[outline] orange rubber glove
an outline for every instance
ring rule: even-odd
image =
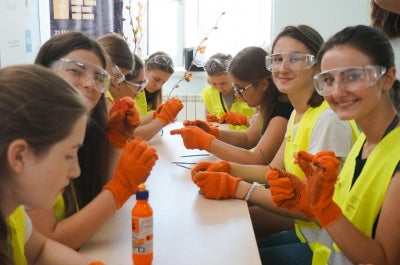
[[[184,146],[188,149],[194,149],[205,150],[209,152],[210,152],[210,147],[212,140],[216,139],[216,137],[212,135],[207,133],[198,127],[196,126],[188,126],[183,128],[171,130],[170,133],[171,135],[180,134],[183,140],[184,144]]]
[[[167,125],[175,120],[179,112],[183,107],[182,101],[176,98],[171,98],[165,102],[162,107],[158,114],[155,115],[155,118],[160,120],[163,124],[165,126]]]
[[[153,111],[153,119],[154,119],[156,118],[158,114],[160,114],[161,111],[164,105],[164,103],[160,104],[156,109],[156,110]]]
[[[139,126],[140,122],[140,118],[139,113],[136,108],[134,100],[130,97],[125,97],[121,99],[116,99],[114,105],[111,109],[108,115],[108,130],[107,137],[110,143],[115,147],[119,148],[123,148],[129,140],[131,140],[133,137],[134,130]]]
[[[219,130],[217,126],[210,124],[201,120],[185,120],[183,123],[184,126],[196,126],[200,128],[209,134],[214,135],[217,139],[219,136]]]
[[[99,261],[93,261],[88,264],[90,265],[105,265],[103,262]]]
[[[136,137],[134,140],[128,143],[124,150],[116,167],[113,179],[109,183],[105,185],[103,189],[108,189],[114,194],[118,209],[128,200],[131,195],[135,193],[138,185],[145,182],[151,171],[158,157],[154,148],[147,145],[147,142]]]
[[[272,199],[277,206],[282,208],[286,208],[291,211],[301,211],[309,218],[314,218],[311,208],[307,203],[307,192],[305,183],[300,179],[296,176],[288,172],[279,169],[271,168],[266,174],[267,183],[269,184],[271,193]]]
[[[202,171],[204,172],[199,172],[192,177],[193,182],[200,188],[200,192],[207,198],[212,199],[220,199],[235,198],[235,195],[238,184],[241,180],[240,178],[236,178],[232,176],[225,172],[214,172]]]
[[[333,201],[333,196],[337,179],[340,162],[335,156],[334,152],[330,151],[324,151],[317,153],[313,159],[312,163],[315,168],[313,174],[306,176],[307,198],[308,203],[318,219],[322,227],[327,227],[336,221],[342,214],[340,207]],[[310,158],[309,154],[301,150],[296,156],[300,159],[306,160]]]
[[[206,113],[206,118],[207,122],[219,122],[219,119],[216,115],[208,113],[207,115]]]
[[[219,120],[218,122],[221,123],[228,123],[234,125],[247,125],[248,123],[248,118],[246,115],[234,112],[228,112],[224,114],[223,114]]]
[[[206,161],[200,162],[195,165],[191,171],[192,178],[195,174],[196,174],[201,171],[218,172],[224,172],[229,173],[231,169],[230,163],[224,160],[221,160],[216,162]]]

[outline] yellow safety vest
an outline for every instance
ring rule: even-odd
[[[225,113],[224,108],[229,111],[240,113],[245,115],[249,118],[255,114],[256,109],[248,106],[246,102],[240,99],[235,99],[230,109],[229,110],[224,100],[221,101],[220,92],[216,89],[211,86],[204,89],[201,94],[202,100],[205,105],[208,112],[215,115],[219,118]],[[229,124],[229,128],[232,130],[247,130],[248,127],[244,125],[235,125]]]
[[[153,110],[148,110],[148,107],[145,92],[144,90],[140,92],[136,95],[135,101],[136,107],[139,112],[140,116],[143,116],[151,112]]]
[[[298,151],[303,150],[307,151],[311,137],[315,124],[323,111],[330,107],[325,100],[317,107],[309,107],[307,111],[306,111],[298,124],[295,136],[293,138],[293,130],[295,123],[295,117],[296,115],[295,110],[288,122],[288,129],[285,137],[286,141],[284,161],[285,170],[301,178],[304,178],[304,173],[298,165],[294,163],[294,156]],[[304,242],[308,241],[310,243],[310,247],[313,247],[312,241],[306,240],[309,236],[314,238],[314,233],[321,228],[314,222],[309,222],[301,220],[295,220],[295,228],[296,234],[301,241]],[[349,121],[352,131],[353,140],[355,141],[360,133],[354,121]]]
[[[114,99],[110,91],[108,89],[105,93],[105,98],[111,99],[109,100],[113,103],[114,103]]]
[[[301,178],[304,178],[304,173],[298,165],[294,163],[294,157],[297,152],[301,150],[307,151],[314,126],[320,115],[325,109],[329,108],[329,106],[325,100],[322,104],[317,107],[309,107],[303,116],[298,124],[295,136],[293,138],[293,130],[295,123],[296,112],[294,109],[292,115],[288,122],[288,128],[285,136],[286,144],[285,146],[284,163],[285,170]]]
[[[339,175],[335,188],[333,199],[341,208],[344,216],[363,233],[367,236],[372,237],[373,233],[374,224],[378,216],[385,198],[387,190],[391,181],[394,172],[400,160],[400,128],[396,128],[386,135],[376,146],[367,159],[363,169],[353,186],[351,187],[353,179],[356,159],[360,152],[365,141],[365,135],[363,134],[359,137],[351,150]],[[321,229],[318,238],[318,244],[314,244],[313,253],[313,264],[326,264],[333,265],[352,264],[341,252],[325,230]],[[390,152],[390,156],[386,155]]]
[[[7,217],[6,222],[10,232],[10,241],[12,253],[14,260],[14,265],[26,265],[27,261],[24,250],[25,244],[25,211],[23,206],[21,205],[9,216]]]

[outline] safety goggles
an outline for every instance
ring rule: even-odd
[[[57,73],[61,73],[66,76],[72,81],[81,83],[86,82],[91,79],[94,81],[94,88],[99,92],[103,93],[109,88],[111,77],[106,70],[96,65],[89,63],[79,61],[71,60],[67,58],[60,58],[60,59],[52,63],[51,68]]]
[[[172,69],[174,69],[174,65],[172,60],[168,55],[160,54],[158,55],[156,55],[146,60],[145,64],[155,64],[166,67]]]
[[[320,73],[313,76],[314,83],[317,93],[323,96],[328,96],[334,93],[335,88],[335,84],[342,89],[351,92],[364,89],[369,87],[375,84],[386,72],[386,68],[382,66],[370,65],[360,67],[351,67],[339,68],[326,71]]]
[[[131,76],[131,73],[124,75],[118,66],[114,63],[112,69],[111,68],[112,74],[111,73],[112,79],[112,83],[113,85],[117,85],[123,83],[127,84],[127,86],[132,92],[137,93],[138,93],[144,90],[148,83],[148,79],[146,77],[142,82],[138,83],[127,81],[129,80],[128,76]]]
[[[265,64],[268,71],[272,72],[276,72],[281,70],[283,65],[292,71],[299,71],[311,68],[312,66],[316,64],[316,59],[314,55],[297,52],[286,52],[284,53],[277,53],[269,55],[265,57]]]
[[[229,60],[214,58],[216,59],[212,58],[214,59],[210,59],[205,63],[204,68],[208,75],[218,75],[226,72],[230,61]]]

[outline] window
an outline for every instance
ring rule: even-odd
[[[143,18],[144,24],[144,40],[142,42],[142,56],[144,59],[147,55],[157,51],[163,51],[169,54],[174,59],[176,67],[182,67],[183,63],[183,48],[197,47],[201,40],[208,34],[208,39],[203,43],[207,48],[203,58],[204,60],[213,54],[219,52],[229,53],[234,56],[241,49],[248,46],[259,46],[267,48],[270,42],[271,6],[271,0],[251,0],[247,1],[231,0],[148,0],[144,3],[145,7],[145,13]],[[128,18],[124,26],[125,35],[132,34]],[[125,0],[125,5],[129,5],[130,1],[133,7],[136,1]],[[216,21],[223,11],[225,15],[221,16],[218,22]],[[210,30],[217,24],[218,29]],[[124,14],[125,19],[130,15]],[[251,9],[251,13],[246,11]]]

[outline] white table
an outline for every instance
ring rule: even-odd
[[[190,170],[177,166],[170,162],[175,161],[197,162],[207,160],[215,160],[215,156],[203,156],[181,157],[183,155],[208,154],[204,151],[196,150],[187,150],[183,145],[180,135],[170,136],[170,129],[182,127],[182,123],[174,123],[163,129],[163,135],[157,135],[148,143],[156,148],[159,158],[146,183],[150,193],[149,201],[154,211],[154,254],[153,265],[254,265],[261,264],[249,214],[246,202],[239,200],[209,200],[198,194],[198,187],[191,181]],[[81,248],[80,252],[87,256],[97,260],[101,260],[109,265],[132,265],[131,254],[131,209],[135,202],[135,198],[133,195],[122,208]]]

